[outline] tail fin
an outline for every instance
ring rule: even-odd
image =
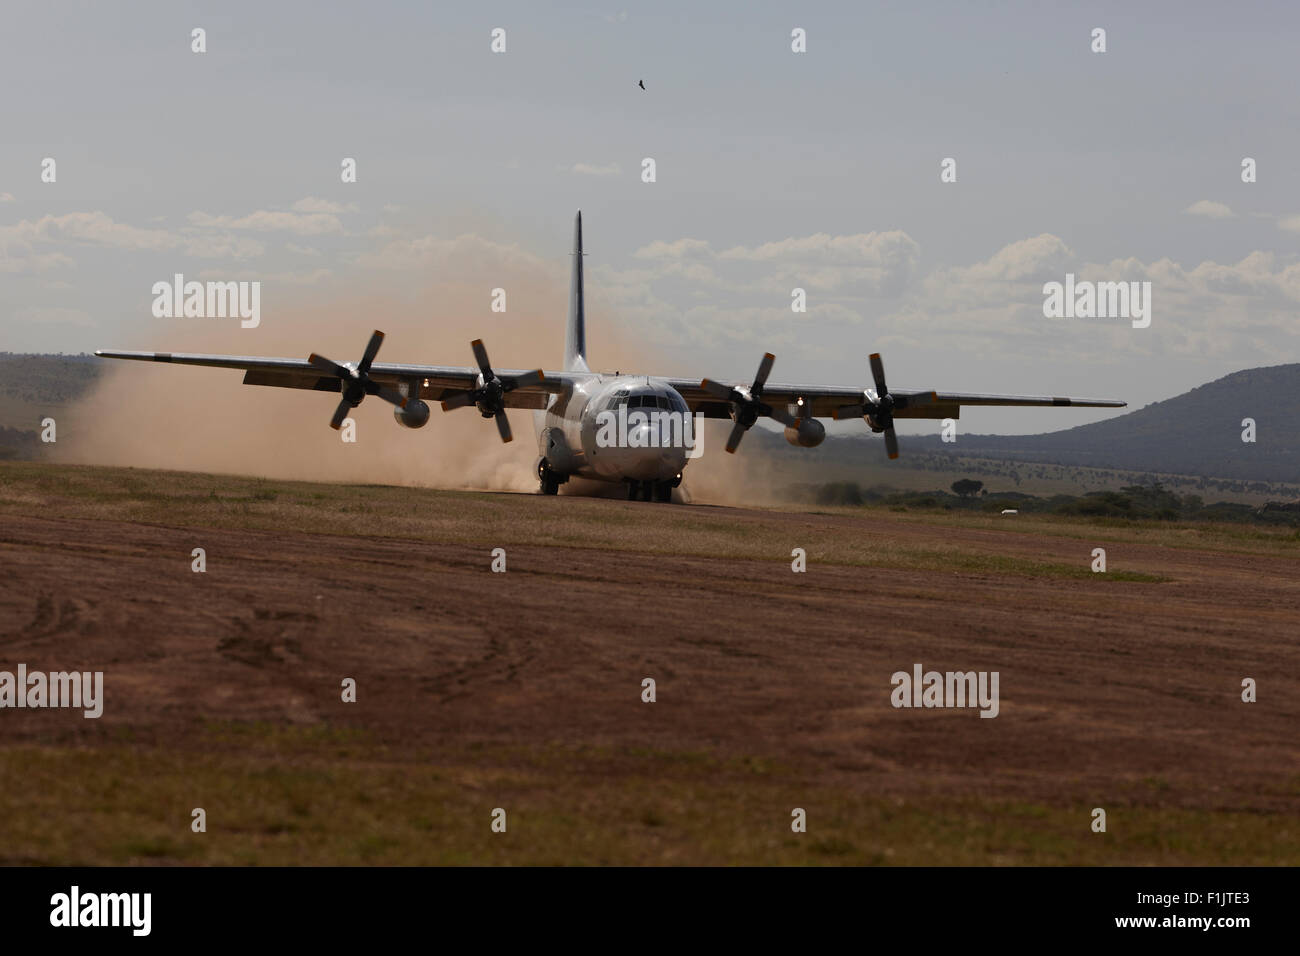
[[[583,275],[582,221],[579,210],[575,219],[572,277],[571,281],[569,310],[564,359],[564,371],[587,371],[586,356],[584,292]]]

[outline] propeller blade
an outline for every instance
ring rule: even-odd
[[[732,387],[706,378],[701,381],[700,387],[710,394],[721,399],[731,401],[736,393]]]
[[[891,426],[884,430],[884,435],[888,457],[896,460],[899,456],[899,447],[897,437],[894,428]]]
[[[895,401],[895,407],[900,409],[921,406],[929,404],[937,403],[937,393],[932,392],[904,396],[894,395]]]
[[[352,406],[346,399],[342,399],[338,405],[330,422],[330,427],[336,430],[340,429]]]
[[[745,426],[740,422],[736,422],[733,427],[726,444],[725,449],[728,453],[734,453],[747,430]]]
[[[495,419],[502,441],[509,443],[512,439],[512,434],[510,426],[504,410],[496,412]]]
[[[752,388],[752,394],[756,398],[760,395],[765,384],[774,362],[774,355],[770,352],[764,354],[755,377]]]
[[[308,358],[308,363],[320,370],[337,376],[346,379],[351,378],[351,370],[335,362],[316,353],[312,353]]]
[[[444,411],[448,411],[454,409],[471,405],[474,399],[472,391],[452,392],[441,404]]]
[[[408,401],[407,397],[401,391],[394,387],[371,382],[367,391],[396,406],[405,408]]]
[[[481,339],[475,339],[471,344],[476,361],[485,380],[490,380],[493,376],[486,349]]]
[[[864,417],[867,412],[863,404],[842,406],[836,409],[833,415],[834,420],[845,420]]]
[[[800,419],[790,414],[785,406],[774,407],[763,405],[760,410],[761,413],[789,427],[797,427]]]
[[[367,373],[385,337],[383,332],[375,329],[367,346],[364,354],[358,366],[358,371],[363,374]]]
[[[538,369],[524,374],[503,380],[503,387],[507,391],[523,387],[527,387],[538,384],[544,380],[544,375],[542,370]]]
[[[870,365],[873,378],[879,396],[885,395],[888,391],[885,378],[882,359],[879,353],[872,353],[869,358]]]

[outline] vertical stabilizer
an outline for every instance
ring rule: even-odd
[[[572,275],[571,280],[570,299],[564,358],[564,370],[570,370],[587,371],[586,356],[582,229],[581,211],[575,217]]]

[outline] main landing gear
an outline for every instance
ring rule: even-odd
[[[663,481],[648,481],[628,480],[629,489],[628,500],[654,501],[664,503],[672,502],[672,490],[682,482],[679,474],[675,479]]]
[[[538,464],[538,472],[541,493],[545,495],[556,495],[560,484],[567,482],[569,476],[558,474],[550,468],[548,462],[543,457]]]

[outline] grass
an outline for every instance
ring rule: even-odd
[[[1157,781],[1137,781],[1127,803],[1107,806],[1108,833],[1091,832],[1091,807],[975,799],[903,799],[827,785],[806,787],[801,771],[772,764],[651,750],[540,749],[422,755],[358,754],[340,761],[332,734],[282,735],[276,728],[208,729],[199,741],[239,736],[243,747],[181,752],[108,746],[93,750],[23,746],[0,751],[0,775],[15,783],[0,791],[0,863],[55,865],[205,864],[212,865],[507,865],[615,864],[934,865],[1038,864],[1043,865],[1281,865],[1300,861],[1300,824],[1283,814],[1191,810],[1163,805]],[[807,812],[807,833],[791,832],[791,812],[798,806]],[[191,832],[192,809],[206,810],[207,832]],[[491,832],[492,812],[506,810],[506,833]]]
[[[661,506],[654,523],[609,501],[581,499],[544,500],[536,496],[464,492],[381,485],[335,485],[189,473],[27,463],[0,464],[0,512],[36,513],[49,508],[64,517],[130,521],[174,526],[268,531],[290,530],[339,535],[378,536],[480,547],[484,540],[503,547],[524,547],[536,544],[713,558],[722,553],[737,559],[789,563],[789,549],[773,550],[773,532],[762,510],[735,510],[722,520],[712,508]],[[864,536],[849,524],[824,522],[789,545],[806,547],[810,562],[851,567],[950,571],[967,573],[1157,583],[1167,578],[1116,566],[1103,575],[1092,575],[1086,549],[1076,564],[1036,560],[968,544],[937,547],[909,540],[907,525],[912,521],[1024,531],[1029,520],[1037,532],[1097,541],[1138,539],[1136,535],[1101,529],[1087,520],[1018,516],[1018,524],[978,513],[945,515],[908,513],[897,517],[897,534]],[[1264,536],[1247,539],[1198,527],[1197,547],[1269,545],[1281,539]],[[864,514],[864,509],[830,509],[834,515]],[[1168,536],[1170,529],[1163,522],[1157,530]]]

